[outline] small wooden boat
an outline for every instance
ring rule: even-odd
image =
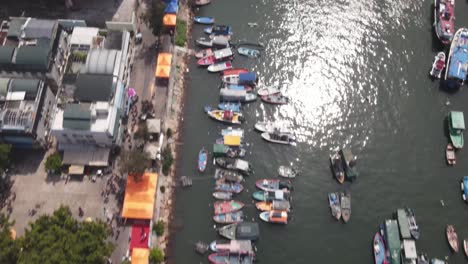
[[[465,202],[468,202],[468,176],[464,176],[462,181],[461,184],[462,197]]]
[[[246,254],[248,255],[242,255],[234,253],[225,252],[221,252],[217,253],[210,254],[207,259],[213,264],[225,264],[229,263],[236,264],[252,264],[254,261],[254,256],[252,255]]]
[[[215,25],[213,26],[207,27],[203,30],[206,34],[211,35],[219,35],[228,36],[233,34],[232,29],[232,27],[227,25]]]
[[[238,193],[242,192],[243,188],[244,188],[241,184],[237,183],[219,183],[221,184],[216,184],[214,189],[216,190],[214,191],[225,192],[229,192],[238,194]]]
[[[464,117],[464,113],[460,111],[450,111],[448,115],[448,127],[450,139],[452,144],[454,148],[459,149],[463,148],[464,144],[464,137],[463,133],[465,129]]]
[[[280,92],[280,89],[276,87],[265,87],[258,90],[257,93],[259,96],[263,96],[272,95]]]
[[[342,185],[345,179],[345,172],[343,166],[343,161],[339,152],[337,152],[330,155],[330,159],[331,167],[333,174],[337,181]]]
[[[294,168],[286,166],[279,166],[278,170],[278,174],[280,177],[289,178],[295,178],[297,174],[297,172]]]
[[[468,257],[468,240],[466,239],[464,239],[463,242],[465,256]]]
[[[230,84],[226,84],[224,88],[226,89],[235,90],[239,90],[248,92],[252,92],[253,89],[252,86],[246,85],[238,85]]]
[[[331,210],[332,216],[336,218],[336,220],[339,220],[341,217],[341,213],[340,198],[339,193],[338,193],[333,192],[328,194],[329,205]]]
[[[435,57],[432,66],[431,70],[429,74],[434,78],[440,79],[442,74],[442,72],[445,67],[446,56],[444,52],[439,52]]]
[[[241,73],[245,73],[249,72],[249,70],[245,68],[233,68],[231,69],[230,69],[223,71],[222,76],[233,75],[239,75]]]
[[[207,70],[210,72],[217,72],[224,71],[224,70],[232,68],[232,63],[228,61],[229,62],[223,62],[215,63],[209,66]]]
[[[218,215],[213,216],[213,220],[217,223],[224,224],[230,224],[235,223],[242,222],[243,212],[241,211],[236,211],[238,212],[233,212],[221,214],[216,214]]]
[[[222,169],[216,169],[215,174],[214,176],[215,180],[223,180],[224,182],[228,182],[241,183],[244,179],[242,175],[234,171]]]
[[[289,98],[281,94],[283,93],[279,92],[278,93],[261,96],[261,100],[266,103],[280,105],[286,104],[289,102]]]
[[[212,110],[207,112],[208,115],[212,118],[218,121],[225,123],[237,125],[240,125],[243,120],[242,114],[237,112],[230,111],[224,110]]]
[[[256,208],[261,211],[270,211],[274,210],[287,211],[289,212],[291,209],[290,202],[288,201],[279,201],[275,200],[273,201],[263,201],[255,203]]]
[[[455,149],[451,143],[448,143],[446,149],[446,159],[448,164],[451,165],[455,165],[456,163],[456,158]]]
[[[194,0],[193,4],[196,6],[202,6],[207,5],[211,3],[211,0]]]
[[[240,210],[244,207],[244,203],[238,201],[232,200],[228,201],[219,201],[214,203],[214,213],[215,215],[222,214],[239,211]]]
[[[271,211],[268,211],[260,213],[259,216],[260,219],[266,222],[277,224],[287,224],[288,222],[288,214],[286,211],[282,211],[275,210]]]
[[[203,148],[202,148],[199,153],[198,158],[198,169],[200,172],[204,172],[206,168],[208,156],[207,151]]]
[[[406,208],[405,210],[407,215],[409,226],[410,232],[412,237],[416,240],[418,240],[420,236],[420,233],[419,226],[417,225],[414,211],[410,208]]]
[[[349,192],[343,192],[345,193],[341,193],[341,201],[340,199],[341,205],[341,212],[343,221],[346,223],[349,221],[351,213],[351,193]]]
[[[447,225],[446,228],[446,236],[451,249],[455,252],[457,253],[459,250],[459,245],[458,236],[453,225]]]
[[[196,53],[195,52],[195,57],[199,59],[206,57],[212,56],[213,54],[213,53],[212,49],[204,49],[200,51]]]
[[[197,61],[197,64],[201,66],[207,66],[211,65],[215,63],[215,57],[213,56],[207,56],[202,58]]]
[[[455,0],[434,0],[434,26],[435,32],[440,41],[445,45],[450,44],[455,32],[455,28],[454,24],[455,18]]]
[[[241,105],[240,103],[228,102],[222,102],[218,104],[218,109],[222,110],[226,110],[236,112],[240,112],[241,110]]]
[[[252,194],[252,196],[255,200],[262,201],[281,201],[285,200],[289,201],[291,196],[289,191],[279,190],[273,192],[261,191],[257,191]]]
[[[288,190],[292,189],[292,185],[290,181],[284,181],[277,179],[260,179],[256,181],[256,187],[264,191],[269,191],[284,190]]]
[[[272,133],[276,132],[288,134],[291,134],[292,132],[288,127],[283,124],[282,124],[279,122],[257,122],[254,126],[255,129],[261,132],[265,132]]]
[[[251,241],[249,240],[217,240],[212,242],[211,242],[209,246],[210,250],[214,252],[225,252],[241,254],[254,254],[254,252]]]
[[[294,145],[296,144],[296,140],[294,136],[290,134],[280,133],[262,133],[261,135],[263,139],[269,142],[274,143],[288,145]]]
[[[213,195],[214,198],[220,200],[228,200],[232,199],[232,193],[230,192],[214,192]]]
[[[243,55],[252,58],[256,58],[260,56],[260,51],[255,49],[252,49],[244,47],[239,47],[238,50],[237,50],[240,55]]]
[[[197,17],[193,17],[195,18],[193,19],[195,23],[202,24],[211,25],[209,24],[214,24],[215,20],[213,17],[205,17],[195,16]]]
[[[373,242],[373,250],[374,260],[375,264],[384,264],[388,263],[386,257],[386,253],[385,244],[380,232],[378,232],[374,235]]]
[[[241,159],[223,158],[220,157],[215,159],[216,164],[221,167],[227,169],[238,171],[243,174],[246,175],[252,174],[253,170],[250,164],[246,161]]]

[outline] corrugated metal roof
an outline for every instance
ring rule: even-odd
[[[8,89],[8,85],[10,81],[10,78],[0,78],[0,99],[4,100],[6,96]]]
[[[10,20],[9,28],[8,30],[7,37],[14,37],[18,38],[20,36],[21,32],[21,28],[26,20],[28,19],[24,17],[12,17]]]
[[[114,69],[117,58],[119,54],[119,50],[97,49],[93,49],[89,51],[87,58],[86,63],[81,72],[89,74],[113,74]]]
[[[82,130],[89,130],[91,126],[91,117],[90,104],[67,104],[65,107],[63,117],[63,128]]]
[[[23,30],[23,34],[22,37],[29,39],[43,38],[52,39],[57,24],[57,20],[36,19],[34,18],[27,21],[26,25]]]
[[[16,61],[15,61],[17,65],[25,65],[29,68],[36,70],[48,70],[49,52],[49,47],[43,46],[23,46],[18,49],[16,57]]]
[[[0,49],[0,64],[11,64],[12,58],[14,53],[15,47],[7,46],[1,46]]]
[[[77,89],[75,90],[74,95],[75,99],[79,101],[90,102],[105,101],[109,101],[113,92],[115,88],[114,78],[112,75],[92,74],[80,74],[77,78],[76,85]]]
[[[38,90],[40,82],[40,80],[36,79],[11,79],[10,86],[10,92],[26,92],[26,94],[25,99],[30,100],[34,100],[36,97]]]

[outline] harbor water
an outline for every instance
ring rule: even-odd
[[[246,190],[235,198],[247,204],[244,210],[248,220],[260,222],[251,197],[255,189],[255,180],[261,178],[276,178],[278,165],[293,165],[300,168],[302,174],[294,180],[293,203],[293,219],[286,227],[260,223],[261,236],[257,244],[259,263],[372,263],[372,239],[380,224],[399,208],[407,206],[414,209],[421,232],[421,239],[417,241],[417,249],[431,257],[448,258],[450,263],[466,263],[463,253],[451,254],[445,236],[445,224],[455,224],[460,240],[468,237],[468,205],[461,202],[460,179],[468,173],[468,150],[457,151],[457,166],[448,168],[445,161],[445,147],[448,141],[446,117],[449,110],[459,110],[468,113],[467,86],[454,93],[448,93],[439,87],[439,82],[429,80],[428,73],[436,53],[443,49],[433,33],[433,1],[385,0],[354,1],[344,0],[280,0],[214,0],[212,4],[196,11],[196,15],[216,17],[216,23],[232,25],[234,32],[233,41],[262,42],[265,46],[260,59],[248,59],[237,55],[233,63],[235,67],[245,67],[259,73],[259,87],[280,85],[290,98],[290,104],[282,106],[266,105],[258,101],[243,108],[246,121],[241,127],[246,130],[247,160],[252,163],[255,173],[244,183]],[[218,74],[210,74],[203,68],[197,67],[195,59],[190,58],[182,138],[177,171],[179,175],[193,176],[193,187],[177,191],[174,233],[169,259],[175,263],[208,263],[207,256],[198,255],[194,249],[194,242],[219,239],[212,218],[214,165],[210,164],[204,174],[197,173],[197,154],[202,147],[210,149],[225,126],[210,119],[203,113],[203,106],[217,104],[220,80]],[[356,154],[360,176],[356,182],[340,185],[332,177],[329,161],[331,151],[347,146]],[[291,126],[298,139],[297,147],[267,144],[253,128],[256,121],[282,121]],[[326,193],[350,189],[352,196],[352,214],[349,223],[338,222],[331,217]],[[456,29],[468,25],[468,1],[456,0]],[[203,26],[193,25],[193,39],[203,36]],[[248,22],[256,22],[259,27],[249,27]]]

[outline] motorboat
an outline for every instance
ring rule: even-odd
[[[434,26],[435,32],[438,38],[443,44],[448,45],[452,39],[454,35],[455,29],[454,25],[455,17],[455,0],[434,0]]]
[[[410,208],[405,208],[408,220],[410,232],[412,237],[416,240],[418,240],[420,237],[420,231],[419,227],[416,222],[416,219],[414,211]]]
[[[218,233],[223,237],[233,240],[235,239],[240,240],[249,240],[253,241],[258,239],[260,235],[259,225],[258,223],[250,222],[240,222],[242,223],[238,223],[225,226],[218,229]]]
[[[229,39],[224,36],[216,36],[212,38],[208,38],[204,37],[199,38],[195,41],[197,45],[204,47],[210,48],[215,47],[229,47]]]
[[[280,105],[286,104],[289,102],[289,98],[285,96],[280,92],[278,92],[278,93],[266,95],[261,96],[261,100],[266,103]]]
[[[215,63],[210,65],[207,70],[210,72],[217,72],[224,71],[224,70],[232,68],[232,63],[229,61],[225,62],[223,62]]]
[[[455,34],[452,41],[449,52],[447,64],[447,68],[445,72],[445,84],[447,88],[451,90],[455,90],[461,87],[464,83],[468,77],[468,28],[460,28]]]
[[[251,72],[240,72],[242,73],[228,75],[224,74],[221,78],[222,82],[228,84],[241,84],[246,85],[255,86],[258,80],[257,76],[255,73]]]
[[[206,57],[212,56],[213,54],[213,50],[209,48],[210,49],[205,49],[198,51],[200,52],[195,53],[195,57],[199,59]]]
[[[214,176],[215,180],[221,180],[224,182],[230,182],[239,183],[243,182],[244,178],[240,173],[231,170],[221,169],[216,169],[215,174]]]
[[[341,207],[341,212],[343,221],[346,223],[349,221],[351,213],[351,193],[349,192],[342,192],[340,196],[341,196],[341,201],[340,199]]]
[[[453,225],[447,225],[446,228],[446,236],[451,249],[452,250],[457,253],[459,250],[459,245],[458,236]]]
[[[204,149],[206,148],[202,148],[199,153],[198,158],[198,169],[200,172],[204,172],[206,168],[208,155],[206,150]]]
[[[232,193],[230,192],[214,192],[213,195],[214,198],[220,200],[228,200],[232,199]]]
[[[252,58],[256,58],[260,56],[260,51],[256,49],[254,49],[243,47],[239,47],[237,50],[240,55],[243,55]]]
[[[237,128],[229,127],[221,130],[221,134],[223,137],[226,136],[238,136],[242,138],[244,137],[244,130],[241,128]]]
[[[208,25],[213,24],[214,24],[215,20],[213,17],[207,17],[195,16],[197,17],[193,17],[195,18],[193,19],[195,23]]]
[[[276,87],[263,87],[258,90],[257,93],[260,96],[264,96],[276,94],[280,92],[280,89]]]
[[[208,115],[212,118],[218,121],[225,123],[237,125],[240,125],[243,120],[243,117],[241,113],[225,110],[212,110],[207,112]]]
[[[339,152],[336,152],[331,155],[330,154],[330,159],[331,167],[333,174],[337,181],[341,184],[343,184],[345,179],[345,172],[343,166],[343,161]]]
[[[285,211],[274,210],[272,211],[261,212],[259,215],[259,218],[264,221],[269,223],[280,224],[287,224],[288,222],[288,213]]]
[[[445,68],[446,56],[444,52],[439,52],[434,58],[434,59],[431,70],[429,74],[434,78],[440,79],[442,74],[443,69]]]
[[[241,254],[254,254],[254,251],[252,246],[252,242],[249,240],[218,240],[211,242],[209,245],[209,249],[214,252],[225,252]]]
[[[225,224],[229,224],[241,222],[243,221],[243,212],[241,211],[235,211],[237,212],[233,212],[218,214],[213,216],[213,221],[217,222],[215,223]]]
[[[230,69],[223,71],[222,76],[233,75],[239,75],[241,73],[248,73],[249,71],[248,69],[244,68],[233,68],[231,69]]]
[[[200,66],[207,66],[211,65],[215,63],[215,59],[214,56],[206,56],[208,57],[204,57],[198,60],[197,63]]]
[[[233,212],[235,212],[240,210],[244,207],[244,203],[238,201],[232,200],[228,201],[219,201],[214,203],[214,213],[215,215],[219,214],[223,214]]]
[[[278,190],[276,191],[257,191],[252,194],[252,196],[255,200],[262,201],[273,201],[277,200],[278,201],[282,201],[284,200],[289,201],[291,197],[290,192],[286,190]]]
[[[218,35],[229,36],[233,34],[232,27],[227,25],[216,25],[208,27],[207,27],[203,30],[206,34],[211,35]]]
[[[456,163],[456,158],[455,149],[451,143],[448,143],[446,149],[446,159],[448,164],[451,165],[455,165]]]
[[[290,212],[291,208],[290,202],[285,200],[281,201],[273,200],[275,201],[263,201],[255,203],[256,208],[261,211],[270,211],[275,210],[286,211]]]
[[[343,161],[343,163],[345,174],[347,180],[352,181],[356,180],[358,176],[358,172],[356,168],[355,167],[356,163],[356,159],[350,149],[344,148],[339,152]]]
[[[298,172],[292,167],[280,165],[278,169],[278,174],[280,177],[289,178],[295,178]]]
[[[256,187],[261,190],[266,191],[286,190],[290,190],[292,189],[292,185],[290,181],[285,181],[277,179],[260,179],[256,181]]]
[[[219,253],[214,253],[209,255],[208,258],[211,264],[228,264],[226,263],[233,264],[252,264],[254,261],[254,256],[250,254],[244,255],[239,254],[235,253],[223,252],[217,252]]]
[[[241,105],[240,103],[228,102],[222,102],[218,104],[218,109],[223,110],[227,110],[236,112],[240,112],[241,110]]]
[[[288,145],[295,145],[296,143],[296,139],[294,135],[283,133],[275,132],[271,133],[267,132],[265,132],[261,134],[262,138],[267,141],[272,143]]]
[[[254,126],[254,128],[258,131],[262,132],[273,133],[277,132],[287,134],[292,134],[292,133],[291,129],[280,122],[264,122],[258,121]]]
[[[464,115],[463,112],[459,111],[450,111],[448,115],[448,127],[450,139],[452,144],[455,149],[459,149],[463,148],[464,144],[464,138],[463,133],[465,129],[464,119]]]
[[[246,175],[252,174],[253,170],[251,166],[247,161],[240,159],[224,158],[220,157],[215,159],[216,164],[221,167],[226,169],[238,171],[243,174]]]
[[[373,242],[373,250],[374,260],[375,264],[386,264],[386,251],[384,241],[379,231],[374,235]]]
[[[229,183],[223,182],[225,183],[219,183],[215,185],[215,191],[222,192],[229,192],[237,194],[241,192],[244,188],[241,184],[237,183]]]
[[[224,48],[222,49],[216,50],[212,52],[212,55],[203,57],[197,61],[197,64],[201,66],[206,66],[214,64],[218,62],[222,62],[226,60],[232,60],[233,56],[231,48]]]
[[[333,192],[328,194],[329,205],[330,207],[332,216],[338,220],[341,218],[341,211],[340,198],[339,193],[338,193]]]
[[[217,143],[213,144],[213,156],[216,157],[223,157],[236,158],[240,158],[245,157],[246,153],[245,149],[239,146],[229,146],[224,144],[224,141],[221,145]]]
[[[462,197],[465,202],[468,202],[468,176],[464,176],[462,181],[461,184]]]
[[[256,101],[257,97],[254,93],[249,93],[245,90],[234,90],[225,88],[221,88],[220,91],[220,101],[229,102],[236,102],[247,103]]]
[[[468,257],[468,240],[466,239],[464,239],[463,242],[465,257]]]

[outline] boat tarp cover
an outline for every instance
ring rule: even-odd
[[[407,239],[403,240],[403,245],[404,255],[406,259],[416,259],[417,257],[417,253],[415,241],[411,239]]]
[[[225,145],[221,144],[213,144],[213,155],[216,156],[224,156],[224,154],[228,151],[229,147]]]
[[[409,224],[408,219],[406,213],[404,209],[398,209],[397,211],[397,215],[400,232],[401,236],[403,239],[407,239],[411,238],[411,234],[409,228]]]
[[[400,254],[401,250],[401,243],[398,230],[398,225],[396,221],[394,220],[386,220],[385,223],[385,227],[386,235],[388,246],[387,246],[390,252],[391,259],[391,263],[394,264],[400,264],[401,262]]]
[[[453,48],[451,53],[450,64],[448,68],[448,77],[456,78],[462,80],[466,80],[468,72],[468,30],[465,28],[465,32],[461,32],[458,41],[457,46]],[[464,29],[459,29],[462,30]],[[452,44],[453,45],[456,43]]]
[[[172,1],[167,4],[165,9],[164,12],[166,14],[170,13],[175,14],[178,12],[178,5],[177,1]]]
[[[239,78],[240,82],[254,82],[256,79],[256,74],[251,72],[247,73],[241,73],[239,74]]]
[[[464,116],[463,112],[457,111],[451,111],[451,117],[452,127],[455,129],[465,129]]]
[[[224,145],[231,146],[240,146],[241,142],[241,137],[236,135],[226,135],[223,137]]]
[[[275,199],[280,200],[284,200],[284,192],[280,190],[276,190],[274,194],[275,194]]]
[[[258,238],[259,234],[259,227],[258,223],[252,223],[245,222],[237,224],[236,233],[236,239],[243,239],[254,240]]]

